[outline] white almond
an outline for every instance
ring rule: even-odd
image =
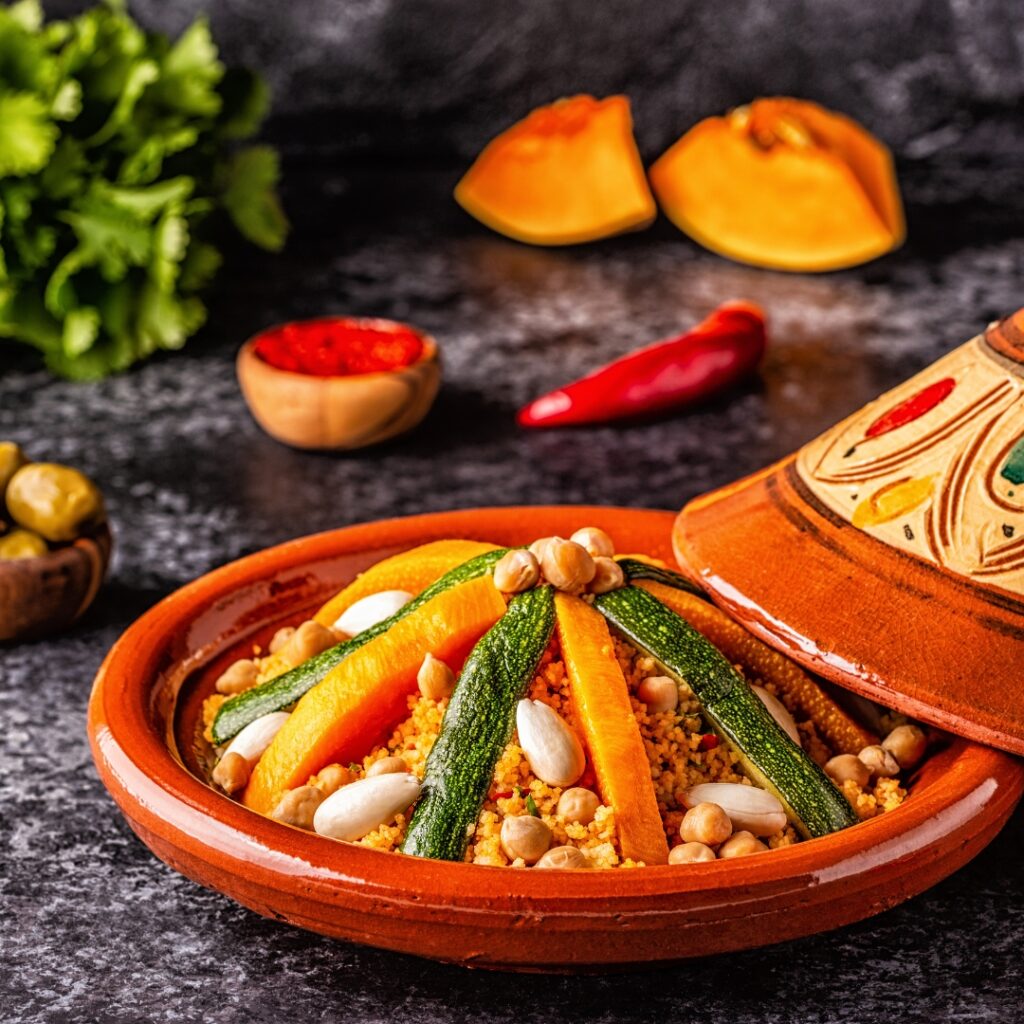
[[[516,722],[520,745],[535,776],[549,785],[564,787],[570,786],[580,778],[585,768],[585,756],[581,744],[575,734],[556,712],[541,701],[524,699],[517,706]]]
[[[236,753],[244,757],[252,765],[260,758],[289,717],[289,712],[278,711],[261,716],[244,727],[229,744],[224,753]]]
[[[391,823],[397,814],[407,808],[418,799],[421,791],[421,783],[413,774],[403,773],[372,776],[344,786],[328,797],[318,806],[313,819],[313,827],[318,834],[340,840],[355,841],[382,825]]]
[[[736,831],[746,830],[757,836],[772,836],[787,826],[787,818],[781,802],[772,794],[752,786],[736,783],[703,783],[690,788],[684,795],[684,802],[688,808],[704,802],[715,803],[724,810]]]
[[[799,747],[801,743],[800,736],[795,721],[787,708],[777,697],[762,687],[754,686],[752,688],[776,722]]]
[[[356,601],[334,622],[333,629],[352,637],[376,625],[393,615],[413,599],[413,595],[403,590],[389,590],[375,593]]]

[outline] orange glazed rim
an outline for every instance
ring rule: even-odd
[[[188,675],[271,619],[258,610],[278,603],[277,621],[322,598],[358,560],[362,569],[383,556],[427,541],[453,536],[510,543],[593,524],[610,531],[620,548],[669,557],[671,512],[578,506],[465,509],[382,521],[303,537],[229,563],[172,593],[137,620],[114,645],[98,673],[89,703],[88,732],[99,775],[136,833],[163,860],[190,877],[263,914],[329,935],[458,963],[528,970],[561,970],[677,959],[782,941],[858,920],[920,892],[971,859],[995,835],[1021,796],[1024,774],[1021,764],[1000,752],[958,740],[932,757],[912,780],[912,797],[896,811],[829,836],[763,855],[708,864],[608,870],[537,871],[422,860],[323,838],[257,815],[214,790],[185,767],[173,743],[174,703]]]

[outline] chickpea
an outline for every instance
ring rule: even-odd
[[[551,830],[543,820],[529,814],[506,817],[503,821],[500,834],[501,848],[510,860],[521,859],[528,864],[534,864],[547,852],[551,842]]]
[[[8,483],[15,473],[26,464],[27,460],[20,447],[15,442],[3,441],[0,445],[0,499],[2,499]]]
[[[508,551],[496,564],[494,570],[494,584],[502,593],[519,593],[534,587],[540,579],[540,565],[538,559],[531,551],[518,549]]]
[[[29,463],[16,471],[9,480],[6,491],[6,501],[9,512],[18,524],[37,533],[50,542],[72,541],[86,529],[104,519],[104,507],[101,493],[94,483],[81,472],[70,467],[51,463]]]
[[[349,784],[353,778],[352,772],[345,766],[336,763],[327,766],[319,772],[315,779],[315,784],[325,797],[331,795],[343,786]]]
[[[868,783],[871,773],[866,764],[857,756],[850,754],[841,754],[832,758],[825,764],[824,770],[840,788],[845,781],[850,780],[854,781],[858,787],[864,788]]]
[[[596,569],[593,559],[585,549],[576,543],[558,538],[552,538],[544,549],[539,563],[548,582],[558,589],[570,593],[581,593],[594,577]]]
[[[258,677],[258,667],[252,659],[242,659],[235,662],[218,677],[215,684],[215,688],[218,693],[232,695],[245,691],[255,685]]]
[[[543,554],[550,542],[559,538],[549,536],[537,539],[529,545],[528,551],[533,554],[536,559],[540,562]]]
[[[680,825],[679,834],[685,844],[700,843],[706,846],[717,846],[725,842],[733,833],[733,827],[730,819],[726,813],[719,805],[709,802],[702,802],[689,809],[686,813]]]
[[[366,778],[389,774],[398,774],[409,773],[409,768],[407,763],[401,756],[388,756],[375,762],[366,770],[365,775]]]
[[[45,540],[37,534],[29,530],[21,529],[14,529],[0,539],[0,560],[18,560],[39,557],[46,554],[49,549]]]
[[[600,556],[595,559],[595,573],[589,588],[592,593],[600,594],[619,589],[625,585],[625,576],[620,564],[611,558]]]
[[[597,810],[600,805],[600,798],[592,791],[583,787],[571,787],[562,793],[557,804],[556,813],[566,821],[585,825],[593,821]]]
[[[536,863],[533,867],[544,869],[583,869],[591,867],[589,862],[579,849],[571,846],[559,846],[548,850]]]
[[[308,620],[300,625],[289,640],[279,652],[283,660],[293,667],[299,665],[321,653],[337,643],[332,631],[313,620]]]
[[[892,753],[879,745],[873,745],[863,748],[857,756],[869,770],[873,777],[893,777],[899,774],[900,765]]]
[[[901,769],[907,769],[912,767],[920,761],[924,755],[927,747],[927,739],[923,730],[912,723],[899,726],[892,730],[882,743],[882,747],[895,758]]]
[[[428,653],[425,657],[417,674],[417,681],[419,690],[422,696],[432,700],[437,701],[450,697],[455,688],[456,680],[455,674],[447,664]]]
[[[674,848],[669,852],[668,864],[682,864],[712,861],[716,859],[714,851],[710,847],[699,842],[687,842]]]
[[[275,654],[282,650],[289,642],[296,632],[295,628],[290,626],[280,628],[276,631],[269,644],[269,653]]]
[[[325,798],[323,793],[317,786],[308,785],[295,788],[285,793],[270,815],[274,820],[308,830],[312,830],[315,811]]]
[[[609,535],[598,527],[585,527],[576,531],[571,535],[570,540],[580,545],[594,558],[604,557],[611,559],[614,554],[614,545]]]
[[[767,851],[768,847],[747,830],[734,833],[719,849],[718,854],[719,859],[730,859]]]
[[[648,712],[657,713],[674,710],[678,706],[679,698],[679,688],[675,680],[664,676],[652,676],[643,680],[637,688],[636,695],[638,699],[646,705]]]
[[[212,773],[212,779],[226,794],[231,795],[245,787],[248,782],[250,774],[250,766],[246,758],[236,752],[228,752],[218,763]]]

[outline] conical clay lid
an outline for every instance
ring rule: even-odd
[[[1020,311],[958,348],[769,469],[690,502],[675,520],[674,543],[679,563],[738,621],[812,670],[863,695],[958,734],[1024,755],[1024,310]]]

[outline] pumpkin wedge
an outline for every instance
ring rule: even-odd
[[[451,665],[460,664],[472,646],[505,613],[505,602],[488,575],[439,594],[340,662],[298,704],[256,765],[242,798],[245,805],[263,814],[272,810],[283,791],[301,784],[329,763],[357,760],[407,713],[406,699],[416,689],[416,673],[428,652]]]
[[[380,561],[368,569],[323,605],[313,617],[320,624],[329,627],[357,601],[372,594],[389,590],[403,590],[416,595],[447,572],[476,556],[495,549],[495,545],[470,540],[445,539],[424,544]]]
[[[582,724],[588,749],[603,800],[613,807],[622,856],[651,865],[667,863],[669,850],[652,783],[650,765],[630,701],[627,683],[615,655],[613,642],[603,616],[579,598],[559,592],[555,598],[557,628],[576,721]]]
[[[878,742],[878,738],[855,722],[797,665],[759,640],[708,601],[694,595],[654,581],[642,580],[634,584],[646,590],[704,635],[731,663],[741,665],[751,682],[772,682],[781,694],[792,699],[802,716],[813,721],[821,734],[836,752],[855,754],[867,746]]]
[[[657,213],[634,138],[628,98],[618,95],[601,100],[588,95],[577,95],[537,109],[490,142],[455,188],[455,199],[473,216],[502,235],[538,245],[564,245],[590,241],[648,225]]]
[[[891,157],[886,147],[852,119],[810,102],[784,97],[758,99],[725,115],[702,120],[664,153],[650,169],[650,182],[664,212],[682,231],[713,252],[753,265],[793,271],[826,271],[867,262],[901,245],[905,232],[902,208]]]

